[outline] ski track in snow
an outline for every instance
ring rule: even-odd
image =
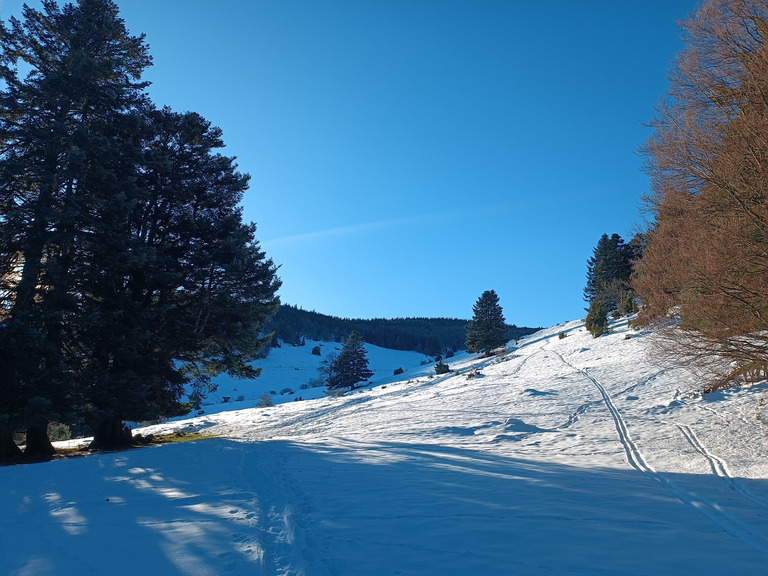
[[[585,369],[579,368],[570,363],[558,352],[553,353],[575,371],[580,373],[595,385],[602,397],[605,405],[611,415],[620,442],[624,449],[626,460],[633,468],[649,477],[674,495],[680,500],[699,511],[719,525],[730,534],[768,556],[768,535],[746,522],[727,512],[724,508],[702,496],[690,492],[680,485],[671,481],[662,474],[657,472],[649,465],[641,452],[631,438],[625,422],[604,386]],[[689,427],[678,425],[686,440],[709,461],[714,473],[728,480],[734,489],[754,502],[762,505],[761,499],[757,499],[747,492],[740,490],[728,473],[724,463],[709,453],[700,443]]]
[[[644,473],[656,477],[655,473],[645,461],[642,455],[630,437],[626,424],[603,386],[585,369],[578,368],[564,359],[560,353],[553,352],[559,359],[575,371],[580,373],[592,382],[601,394],[604,403],[611,415],[620,441],[624,449],[626,458],[628,463],[637,470]]]
[[[765,508],[768,515],[768,500],[760,497],[752,493],[737,479],[732,476],[725,461],[708,451],[707,449],[701,442],[689,425],[675,422],[675,424],[689,444],[708,461],[713,473],[726,481],[733,491],[738,492],[759,506]]]

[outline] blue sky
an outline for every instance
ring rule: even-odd
[[[649,134],[647,123],[666,88],[668,67],[680,47],[677,21],[697,6],[694,0],[625,0],[533,2],[510,0],[292,0],[204,2],[199,0],[117,0],[131,33],[146,33],[155,64],[145,75],[155,104],[198,112],[223,130],[227,154],[237,156],[240,170],[252,174],[251,187],[244,201],[244,218],[258,223],[258,239],[280,269],[282,302],[342,317],[471,316],[473,304],[484,290],[495,288],[509,323],[542,327],[584,316],[585,263],[601,234],[617,232],[628,239],[641,222],[640,199],[649,186],[637,151]],[[0,19],[20,14],[21,1],[0,0]]]

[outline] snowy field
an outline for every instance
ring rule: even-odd
[[[683,369],[653,364],[645,353],[652,335],[629,331],[623,320],[607,335],[594,340],[577,321],[534,334],[505,355],[488,360],[462,354],[447,361],[454,373],[435,377],[433,365],[420,366],[423,355],[370,348],[375,385],[340,398],[323,397],[319,389],[301,390],[322,359],[309,353],[312,347],[277,349],[266,359],[263,379],[252,383],[226,381],[199,416],[138,430],[145,433],[174,429],[201,430],[219,438],[0,469],[0,574],[7,575],[301,575],[565,575],[768,574],[768,387],[761,385],[701,397],[689,394],[699,383]],[[254,408],[257,398],[274,391],[275,406]],[[398,378],[391,375],[397,366],[408,370]],[[323,344],[324,355],[335,344]]]

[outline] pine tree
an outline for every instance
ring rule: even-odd
[[[353,331],[346,340],[340,353],[334,364],[332,374],[328,381],[328,390],[354,389],[357,383],[368,380],[374,373],[368,367],[367,351],[361,336],[358,332]]]
[[[505,345],[507,341],[506,335],[507,329],[502,309],[500,305],[498,296],[494,290],[488,290],[481,295],[473,307],[473,318],[467,326],[466,346],[468,351],[473,353],[482,352],[489,354],[492,350]]]
[[[275,291],[279,285],[272,262],[264,256],[254,238],[255,225],[242,223],[239,203],[249,178],[236,172],[233,159],[214,153],[223,146],[220,131],[195,113],[176,114],[166,109],[148,114],[151,138],[145,147],[145,163],[139,183],[141,193],[128,218],[126,240],[130,246],[125,257],[109,261],[110,274],[104,275],[84,335],[90,335],[89,346],[96,351],[89,366],[89,381],[95,383],[88,399],[89,417],[107,436],[94,438],[97,445],[108,445],[121,439],[111,433],[118,428],[113,421],[145,419],[174,414],[183,409],[179,402],[187,384],[201,394],[211,389],[211,378],[223,372],[235,377],[252,378],[259,374],[250,364],[271,339],[260,334],[266,320],[276,309]],[[98,304],[106,298],[115,305],[110,308]]]

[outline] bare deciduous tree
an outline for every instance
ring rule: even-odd
[[[673,64],[667,98],[663,100],[651,125],[654,131],[643,149],[653,192],[645,199],[655,219],[642,261],[637,265],[633,285],[644,302],[639,321],[659,326],[674,316],[679,322],[668,345],[691,362],[706,362],[717,356],[732,364],[728,375],[716,377],[720,385],[734,377],[765,370],[768,356],[768,0],[708,0],[682,25],[685,47]]]

